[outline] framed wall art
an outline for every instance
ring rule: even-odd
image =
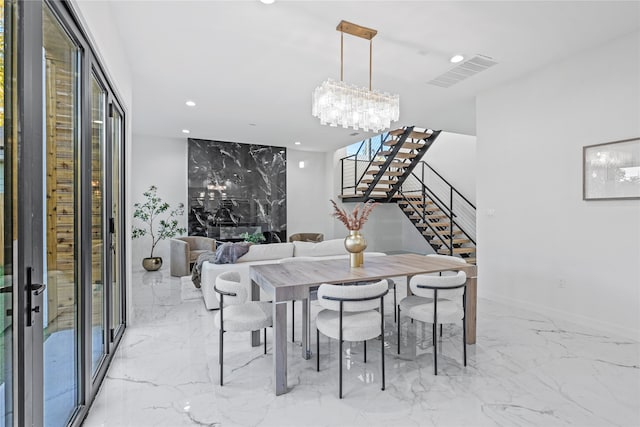
[[[587,146],[583,147],[583,200],[640,199],[640,138],[629,139]]]

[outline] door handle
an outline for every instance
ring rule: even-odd
[[[42,294],[45,290],[46,289],[46,285],[44,284],[31,284],[31,290],[33,293],[33,295],[38,296]]]
[[[41,295],[46,289],[46,284],[32,284],[32,267],[27,267],[26,275],[27,281],[27,313],[28,313],[26,325],[28,327],[32,326],[32,312],[40,313],[40,306],[32,306],[33,302],[32,299],[34,295],[37,296]]]

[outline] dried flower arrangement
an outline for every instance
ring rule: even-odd
[[[330,200],[334,208],[333,216],[339,220],[346,226],[348,230],[360,230],[367,220],[371,212],[380,203],[369,200],[365,203],[356,205],[352,212],[350,213],[343,209],[339,208],[335,201]]]

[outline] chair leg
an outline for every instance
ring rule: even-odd
[[[292,322],[291,320],[292,328],[292,339],[291,337],[292,342],[295,342],[295,300],[293,300],[292,303]]]
[[[365,339],[364,344],[364,363],[366,363],[367,359],[366,354],[367,356],[367,343]]]
[[[384,309],[383,300],[381,297],[381,309],[380,307],[381,315],[381,352],[382,374],[382,386],[381,390],[384,391],[385,389],[385,367],[384,342],[385,338],[384,331]]]
[[[219,348],[219,374],[220,386],[223,386],[223,337],[224,332],[221,325],[219,336],[220,343]]]
[[[400,354],[400,343],[401,339],[400,324],[400,307],[398,304],[397,309],[398,316],[397,321],[397,328],[398,332],[397,337],[397,354]]]
[[[394,281],[393,293],[394,291],[394,321],[398,322],[399,324],[399,317],[396,310],[397,304],[397,298],[396,285]]]
[[[339,329],[340,327],[339,336],[339,398],[342,399],[342,370],[343,372],[342,363],[343,339],[342,323],[343,311],[343,301],[340,301],[340,312]]]
[[[466,288],[465,286],[465,291],[463,295],[463,321],[462,319],[463,325],[463,351],[464,365],[466,368],[467,364],[467,354],[466,333]]]
[[[267,354],[267,331],[265,327],[264,330],[264,354]]]
[[[319,356],[320,355],[319,350],[319,329],[316,329],[316,343],[317,367],[317,372],[319,372],[320,365]]]
[[[437,290],[434,290],[434,308],[433,331],[433,337],[434,357],[434,375],[437,375]]]
[[[443,333],[443,324],[440,324],[440,337],[442,337]]]
[[[467,357],[466,338],[466,315],[464,319],[463,317],[463,357],[464,365],[466,368],[467,364]]]

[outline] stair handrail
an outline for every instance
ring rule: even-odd
[[[458,227],[467,238],[474,244],[476,244],[475,239],[471,237],[467,231],[457,222],[452,218],[458,216],[453,211],[453,192],[457,194],[468,204],[475,210],[477,210],[475,206],[463,195],[445,179],[432,167],[426,161],[420,161],[422,169],[422,174],[421,172],[422,179],[413,172],[412,173],[422,186],[427,189],[429,193],[436,197],[439,203],[446,206],[435,194],[436,193],[426,185],[424,181],[424,166],[426,165],[430,169],[444,182],[449,186],[450,199],[449,202],[450,207],[446,207],[446,211],[449,212],[451,226],[451,232],[454,224]],[[442,209],[440,205],[437,202],[438,207]],[[452,232],[450,238],[453,239]]]
[[[365,142],[369,141],[371,147],[371,141],[379,136],[381,140],[380,145],[374,153],[369,152],[368,157],[369,162],[365,168],[365,172],[370,168],[373,161],[384,146],[384,143],[391,133],[387,132],[383,132],[383,133],[370,138],[363,139],[357,151],[353,154],[344,157],[340,159],[341,165],[341,194],[344,195],[344,190],[348,188],[353,188],[356,190],[353,192],[357,194],[357,187],[365,176],[364,173],[358,180],[358,161],[359,155],[365,145]],[[352,186],[345,187],[344,182],[344,160],[351,158],[354,157],[354,185]]]
[[[473,208],[476,209],[475,205],[472,203],[461,193],[451,184],[439,173],[430,165],[426,162],[423,160],[418,163],[420,163],[425,165],[431,170],[445,183],[456,193]]]
[[[411,172],[410,176],[412,176],[419,182],[423,189],[429,193],[429,196],[439,208],[447,213],[451,214],[455,217],[456,216],[452,211],[433,191],[424,183],[422,179],[415,174],[415,172]]]

